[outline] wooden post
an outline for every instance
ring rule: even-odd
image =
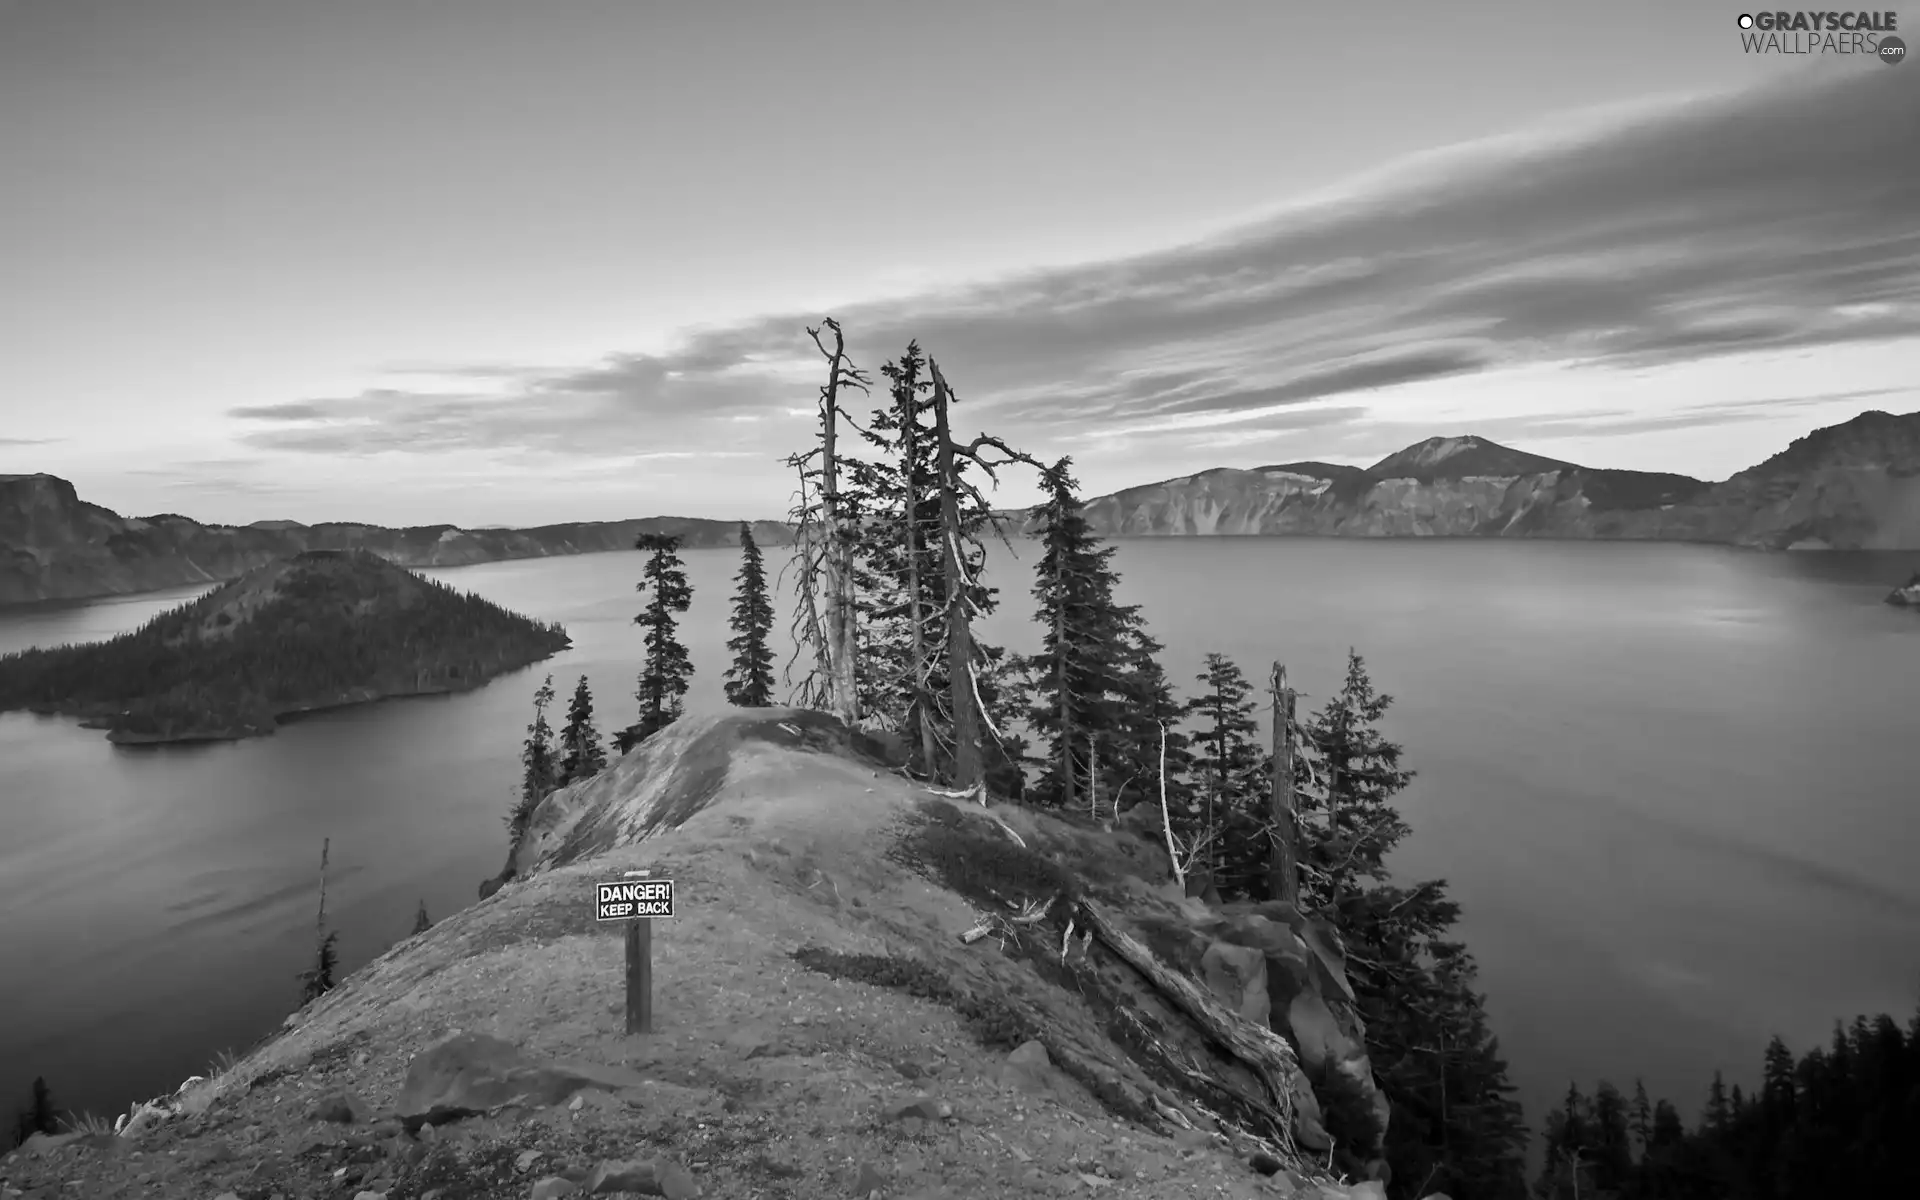
[[[1274,662],[1271,681],[1273,732],[1272,752],[1271,815],[1275,836],[1271,862],[1270,889],[1276,898],[1297,906],[1299,897],[1298,848],[1299,834],[1295,803],[1295,770],[1291,732],[1294,715],[1294,692],[1287,685],[1285,664]]]
[[[627,1035],[652,1033],[652,930],[650,917],[634,917],[627,922],[625,932],[625,1027]],[[626,873],[644,878],[651,873],[647,870]]]

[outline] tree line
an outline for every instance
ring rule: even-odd
[[[1920,1195],[1920,1016],[1918,1012],[1904,1029],[1889,1015],[1837,1022],[1830,1042],[1796,1057],[1779,1036],[1763,1051],[1759,1092],[1748,1095],[1717,1071],[1707,1089],[1701,1119],[1689,1129],[1670,1100],[1652,1102],[1639,1080],[1629,1100],[1610,1082],[1601,1081],[1590,1096],[1573,1084],[1546,1122],[1546,1160],[1535,1187],[1542,1200],[1792,1200],[1803,1197]]]

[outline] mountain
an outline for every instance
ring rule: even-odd
[[[133,519],[80,499],[70,481],[49,475],[0,475],[0,605],[137,592],[231,579],[246,571],[309,550],[367,550],[406,568],[445,567],[512,559],[631,549],[640,533],[674,533],[690,548],[738,544],[738,522],[676,517],[550,525],[524,529],[463,529],[450,525],[395,528],[353,523],[304,524],[285,520],[262,520],[246,526],[209,525],[173,513]],[[787,543],[791,535],[784,523],[753,522],[755,538],[764,545]]]
[[[1675,474],[1593,468],[1533,455],[1474,436],[1430,438],[1363,468],[1306,462],[1243,469],[1221,468],[1088,499],[1085,510],[1096,532],[1108,536],[1250,535],[1530,537],[1706,541],[1765,548],[1920,549],[1920,413],[1897,416],[1875,411],[1808,435],[1766,461],[1718,485]]]
[[[402,695],[437,694],[473,688],[500,674],[548,657],[571,644],[565,632],[413,574],[367,551],[310,551],[248,572],[192,602],[164,612],[137,630],[103,642],[28,650],[0,657],[0,711],[22,708],[78,716],[120,742],[205,741],[269,734],[283,715]]]

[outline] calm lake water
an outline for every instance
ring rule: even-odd
[[[1415,831],[1393,863],[1404,876],[1449,880],[1532,1126],[1567,1081],[1636,1076],[1694,1113],[1714,1068],[1751,1087],[1765,1040],[1777,1031],[1800,1051],[1855,1011],[1912,1013],[1920,986],[1920,616],[1879,603],[1920,555],[1765,555],[1696,546],[1283,539],[1122,541],[1125,600],[1142,604],[1177,679],[1190,680],[1208,650],[1229,653],[1258,681],[1273,658],[1284,658],[1310,710],[1337,686],[1347,646],[1357,647],[1396,704],[1385,724],[1420,774],[1400,803]],[[474,901],[478,882],[498,868],[531,692],[549,670],[563,701],[578,674],[590,676],[605,730],[631,720],[640,645],[631,621],[640,555],[617,553],[427,572],[532,616],[564,622],[576,644],[568,653],[463,696],[393,701],[304,718],[270,738],[203,747],[119,748],[68,720],[0,714],[0,1111],[25,1101],[32,1076],[46,1075],[61,1105],[107,1113],[202,1070],[216,1051],[250,1045],[290,1012],[309,953],[321,839],[333,841],[327,905],[350,970],[403,937],[422,898],[436,919]],[[198,593],[192,590],[0,614],[0,651],[112,635]],[[688,552],[696,599],[682,626],[697,668],[692,707],[718,707],[735,551]],[[1029,546],[995,552],[1004,608],[986,634],[1016,649],[1032,649]]]

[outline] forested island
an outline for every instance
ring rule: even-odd
[[[547,657],[571,645],[565,631],[432,581],[365,551],[310,551],[257,568],[194,601],[161,614],[133,632],[98,643],[32,649],[0,657],[0,711],[23,709],[76,716],[120,743],[226,740],[271,733],[283,716],[395,696],[450,693],[477,687],[493,677]]]

